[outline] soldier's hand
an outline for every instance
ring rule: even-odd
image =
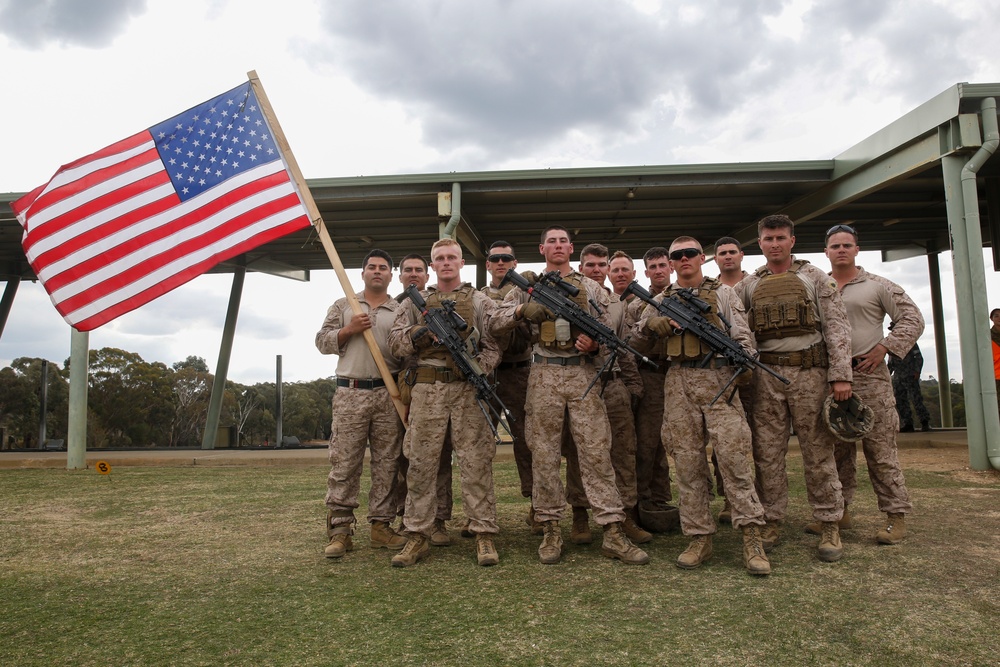
[[[424,349],[431,346],[434,341],[434,337],[428,328],[424,326],[414,326],[408,331],[413,344],[416,349]]]
[[[344,332],[350,335],[356,334],[372,328],[372,323],[368,314],[364,313],[359,313],[352,316],[351,320],[343,328]]]
[[[655,316],[648,319],[645,326],[647,330],[659,336],[664,337],[673,335],[674,331],[674,327],[671,322],[671,318],[660,316]]]
[[[747,387],[752,383],[753,373],[752,367],[746,367],[740,374],[736,376],[734,383],[736,387]]]
[[[538,277],[534,271],[529,270],[526,270],[519,273],[530,285],[534,285],[537,281]]]
[[[524,319],[536,323],[540,323],[547,320],[555,320],[554,314],[548,308],[532,301],[530,301],[520,306],[520,316]]]

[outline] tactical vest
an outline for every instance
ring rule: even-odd
[[[455,312],[469,325],[463,330],[458,332],[461,338],[467,341],[475,332],[477,344],[479,334],[475,330],[475,319],[473,295],[475,291],[471,285],[466,284],[451,292],[431,291],[426,298],[427,309],[436,308],[442,308],[442,301],[451,300],[455,302]],[[442,345],[432,345],[419,351],[419,359],[437,359],[445,361],[449,368],[454,368],[454,362],[447,348]]]
[[[574,349],[576,338],[584,332],[562,319],[555,321],[545,321],[540,324],[538,343],[547,348],[563,350],[569,350]],[[591,313],[587,290],[581,276],[572,274],[561,279],[579,289],[575,297],[567,297],[575,303],[585,312]]]
[[[533,342],[530,333],[525,333],[529,327],[519,326],[506,333],[493,336],[505,357],[522,355],[529,350]],[[483,287],[480,291],[497,303],[502,303],[508,293],[517,287],[512,283],[508,283],[499,289],[488,285]]]
[[[713,350],[694,334],[685,330],[682,334],[658,339],[655,351],[663,357],[669,357],[676,361],[702,359]],[[718,311],[717,291],[722,284],[719,280],[706,278],[698,288],[696,295],[711,306],[711,310],[702,314],[708,322],[720,329],[724,329]],[[665,292],[668,297],[676,294],[679,288],[672,286]]]
[[[820,324],[817,319],[806,288],[797,273],[807,262],[803,260],[794,260],[786,273],[772,274],[763,266],[754,273],[761,278],[751,296],[752,304],[747,313],[749,326],[758,340],[765,340],[806,335],[820,330]]]

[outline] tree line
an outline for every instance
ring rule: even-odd
[[[88,448],[195,447],[201,446],[214,378],[203,357],[190,356],[169,366],[160,362],[146,362],[140,355],[113,347],[89,351],[87,435]],[[5,445],[12,448],[38,448],[43,360],[21,356],[0,371],[0,426],[5,434]],[[227,380],[220,418],[220,427],[229,427],[236,435],[234,446],[262,446],[274,443],[276,428],[276,383],[260,383],[249,386]],[[282,433],[302,441],[327,440],[330,434],[332,396],[336,387],[333,378],[282,384]],[[48,361],[46,408],[46,440],[67,438],[70,364],[69,358],[61,365]]]
[[[140,355],[113,347],[89,351],[87,439],[89,448],[169,447],[200,447],[214,379],[203,357],[190,356],[169,366],[159,362],[146,362]],[[13,448],[38,448],[42,359],[21,356],[0,371],[0,428],[5,433],[6,445]],[[276,383],[260,383],[249,386],[227,380],[219,426],[235,430],[234,446],[262,446],[274,444],[276,429]],[[297,437],[301,442],[330,439],[331,403],[336,387],[333,377],[306,382],[283,383],[282,434]],[[48,361],[46,425],[47,440],[67,438],[69,358],[60,366]],[[921,389],[934,427],[941,425],[937,380],[921,380]],[[965,427],[964,390],[961,382],[950,381],[954,426]]]

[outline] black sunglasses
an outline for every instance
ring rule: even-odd
[[[839,224],[834,226],[827,230],[826,235],[827,239],[834,234],[842,232],[850,233],[852,235],[857,239],[857,233],[855,229],[849,225],[845,224]]]
[[[678,261],[683,258],[693,259],[694,258],[702,253],[702,251],[696,248],[685,248],[672,251],[669,255],[669,259],[673,261]]]
[[[508,254],[492,254],[487,257],[488,261],[492,263],[501,262],[511,262],[515,260],[515,256],[512,254]]]

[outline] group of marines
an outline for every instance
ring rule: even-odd
[[[848,225],[833,226],[825,237],[831,273],[793,256],[794,224],[787,216],[773,214],[758,221],[758,243],[766,263],[753,273],[743,272],[741,243],[728,236],[714,243],[718,278],[702,274],[706,256],[698,239],[684,235],[642,257],[654,302],[692,294],[705,305],[704,318],[776,373],[735,367],[697,335],[627,289],[636,278],[632,257],[592,243],[580,251],[579,271],[570,266],[574,248],[569,231],[556,225],[542,232],[539,248],[548,278],[558,274],[574,302],[645,356],[616,355],[503,277],[518,266],[511,244],[499,240],[488,250],[489,285],[477,290],[461,280],[462,252],[457,242],[445,238],[432,245],[430,265],[438,282],[428,286],[428,265],[420,255],[408,255],[398,265],[403,286],[416,285],[428,309],[448,306],[467,326],[459,331],[506,408],[522,496],[531,499],[526,523],[540,537],[539,562],[557,564],[563,553],[561,522],[567,504],[572,507],[571,543],[592,542],[588,510],[603,529],[602,554],[632,565],[650,562],[639,546],[677,523],[690,542],[675,564],[690,570],[710,559],[717,521],[710,511],[715,464],[715,491],[726,498],[720,518],[742,531],[744,564],[751,575],[770,574],[769,552],[780,540],[788,505],[787,450],[793,427],[800,446],[812,519],[805,531],[819,535],[817,558],[832,563],[844,555],[839,529],[850,527],[849,507],[856,490],[857,442],[837,439],[823,420],[826,400],[846,401],[854,394],[875,412],[874,426],[861,442],[884,525],[875,538],[881,544],[896,544],[906,536],[904,516],[912,509],[895,448],[898,422],[885,355],[905,356],[924,330],[920,310],[899,286],[856,265],[859,235]],[[326,557],[338,558],[351,550],[365,448],[370,448],[371,486],[368,505],[371,547],[394,550],[393,567],[416,565],[434,546],[450,544],[452,454],[457,458],[464,514],[463,536],[474,537],[480,566],[500,562],[494,539],[499,530],[492,469],[496,446],[487,413],[448,352],[426,326],[423,312],[405,295],[389,297],[393,265],[390,255],[375,249],[364,259],[358,316],[344,298],[331,305],[315,343],[322,354],[339,354],[329,454]],[[362,334],[370,329],[392,374],[401,373],[410,400],[405,430]],[[674,461],[679,508],[672,503],[668,454]],[[886,316],[894,324],[886,336],[882,326]],[[563,457],[567,460],[565,486],[561,474]],[[525,271],[529,286],[540,277]]]

